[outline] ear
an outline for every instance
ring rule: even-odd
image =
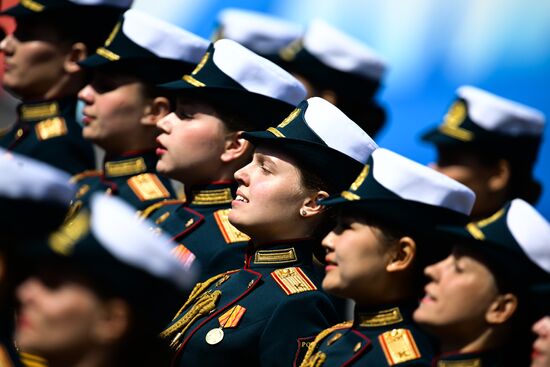
[[[64,64],[64,68],[67,73],[76,73],[82,70],[82,67],[77,63],[83,60],[87,57],[87,48],[84,43],[80,42],[75,42],[71,47],[66,57]]]
[[[320,200],[329,197],[329,194],[325,191],[320,191],[314,192],[305,199],[304,200],[302,206],[299,211],[301,217],[305,217],[305,218],[314,216],[324,211],[325,207],[317,202]]]
[[[234,161],[246,155],[250,150],[249,148],[251,147],[250,142],[245,139],[241,137],[243,132],[239,131],[240,132],[232,132],[226,135],[224,150],[220,157],[222,162],[227,163]]]
[[[95,338],[98,343],[107,345],[115,342],[123,337],[129,329],[130,325],[130,310],[128,304],[121,299],[113,299],[104,302],[100,310],[98,310],[98,316],[96,321],[92,328],[92,332]]]
[[[511,170],[510,164],[508,160],[504,159],[500,159],[497,163],[495,169],[494,167],[493,173],[490,177],[488,181],[488,186],[490,190],[494,192],[503,190],[510,182]]]
[[[516,295],[509,293],[498,295],[495,300],[490,306],[485,315],[486,321],[490,324],[502,324],[509,320],[512,317],[516,310],[518,305],[518,300]]]
[[[170,113],[170,102],[168,98],[161,96],[159,96],[154,98],[151,102],[146,105],[144,113],[141,119],[141,125],[156,126],[158,121],[160,121],[162,118]]]
[[[410,268],[413,261],[415,257],[416,251],[417,246],[415,240],[410,237],[406,236],[400,238],[396,244],[392,247],[390,260],[385,269],[389,272],[394,272],[403,271]]]

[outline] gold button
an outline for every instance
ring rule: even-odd
[[[17,138],[20,138],[23,134],[24,132],[22,128],[19,128],[16,133],[17,134],[15,134]]]
[[[359,342],[354,346],[353,351],[356,352],[360,349],[361,349],[362,345],[361,342]]]

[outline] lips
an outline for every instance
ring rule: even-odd
[[[235,200],[236,201],[247,203],[249,202],[248,198],[244,195],[243,194],[240,190],[237,190]]]
[[[164,155],[167,151],[166,147],[161,143],[159,138],[158,136],[156,140],[157,146],[156,151],[156,155],[160,157],[160,156]]]

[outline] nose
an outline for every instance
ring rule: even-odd
[[[88,84],[78,92],[78,98],[84,102],[89,105],[93,103],[94,94],[95,92],[91,85],[89,84]]]
[[[250,165],[250,164],[247,165],[241,168],[234,173],[234,177],[237,182],[239,185],[248,186],[249,180],[249,175],[247,170]]]
[[[170,133],[172,126],[172,119],[177,117],[176,116],[174,112],[173,112],[169,114],[160,119],[156,124],[157,128],[166,133]]]
[[[323,248],[325,249],[327,253],[333,251],[334,251],[334,241],[333,241],[336,234],[335,235],[334,231],[331,231],[324,237],[321,243]]]
[[[26,304],[32,301],[33,297],[37,296],[39,292],[41,283],[38,279],[34,277],[30,277],[17,286],[16,291],[16,297],[18,301],[22,304]]]
[[[451,260],[451,256],[449,256],[449,257],[436,263],[432,264],[428,266],[424,269],[424,274],[432,280],[436,281],[440,279],[441,269],[444,264],[450,262]]]
[[[13,53],[13,42],[14,38],[13,35],[9,34],[4,34],[0,42],[0,51],[6,54],[10,54]]]

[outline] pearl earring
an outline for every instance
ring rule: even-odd
[[[300,209],[300,215],[302,216],[306,216],[307,213],[305,209]]]

